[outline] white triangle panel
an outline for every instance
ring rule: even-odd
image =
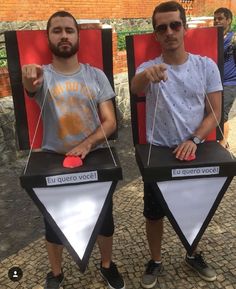
[[[113,182],[109,181],[110,182],[100,182],[84,184],[64,186],[40,188],[33,188],[34,192],[65,236],[70,244],[81,259],[82,259],[95,226],[111,186]]]
[[[208,214],[212,207],[227,178],[225,177],[214,177],[212,178],[199,178],[179,180],[173,180],[169,181],[157,182],[157,186],[158,186],[168,207],[189,244],[191,245],[195,239],[208,215]]]

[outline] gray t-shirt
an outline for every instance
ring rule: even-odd
[[[44,76],[44,80],[43,84],[36,93],[34,97],[40,106],[43,107],[42,113],[43,123],[43,138],[42,149],[53,151],[64,154],[70,150],[96,130],[100,125],[98,114],[97,105],[116,96],[108,80],[103,71],[86,64],[81,64],[79,71],[71,75],[67,75],[55,72],[51,64],[43,66]]]
[[[189,139],[194,132],[198,128],[204,117],[205,110],[206,94],[222,90],[220,74],[217,66],[214,61],[209,58],[197,55],[189,54],[188,59],[183,65],[167,65],[167,71],[168,79],[166,82],[154,83],[150,83],[146,92],[146,122],[147,142],[151,142],[155,145],[173,147],[185,140]],[[135,73],[140,73],[145,69],[154,65],[163,63],[162,56],[141,64]],[[153,130],[153,124],[154,114],[155,116],[155,124]],[[155,110],[157,100],[157,110],[155,115]]]

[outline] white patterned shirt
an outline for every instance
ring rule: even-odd
[[[151,142],[155,145],[173,147],[190,138],[190,137],[200,125],[204,117],[205,109],[206,94],[222,90],[222,86],[220,74],[216,63],[208,57],[204,57],[197,55],[189,54],[188,59],[183,65],[166,65],[168,78],[167,82],[154,83],[150,83],[146,91],[146,122],[147,142]],[[136,73],[140,73],[147,68],[157,64],[164,63],[161,56],[141,64],[137,69]],[[157,109],[155,117],[154,133],[152,139],[152,134],[153,122],[156,102],[157,100]]]

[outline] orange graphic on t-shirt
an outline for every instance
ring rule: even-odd
[[[72,81],[67,81],[66,83],[65,81],[66,91],[69,92],[78,92],[79,90],[79,83],[77,81],[71,82]]]
[[[62,116],[59,120],[59,125],[58,136],[60,139],[64,139],[67,136],[73,135],[77,135],[87,130],[82,120],[78,114],[74,113],[69,113],[71,114],[66,114]]]
[[[63,93],[65,90],[64,85],[60,83],[57,84],[50,89],[50,93],[52,97],[52,99],[54,99],[58,97],[63,94]]]

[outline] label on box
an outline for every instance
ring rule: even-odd
[[[47,186],[61,185],[77,183],[88,182],[93,182],[98,180],[98,176],[97,171],[92,171],[88,172],[85,172],[69,174],[59,175],[46,177],[46,180]]]
[[[173,178],[180,177],[189,177],[196,176],[213,175],[218,175],[220,170],[219,166],[215,166],[211,167],[204,167],[190,168],[186,168],[172,169],[172,176]]]

